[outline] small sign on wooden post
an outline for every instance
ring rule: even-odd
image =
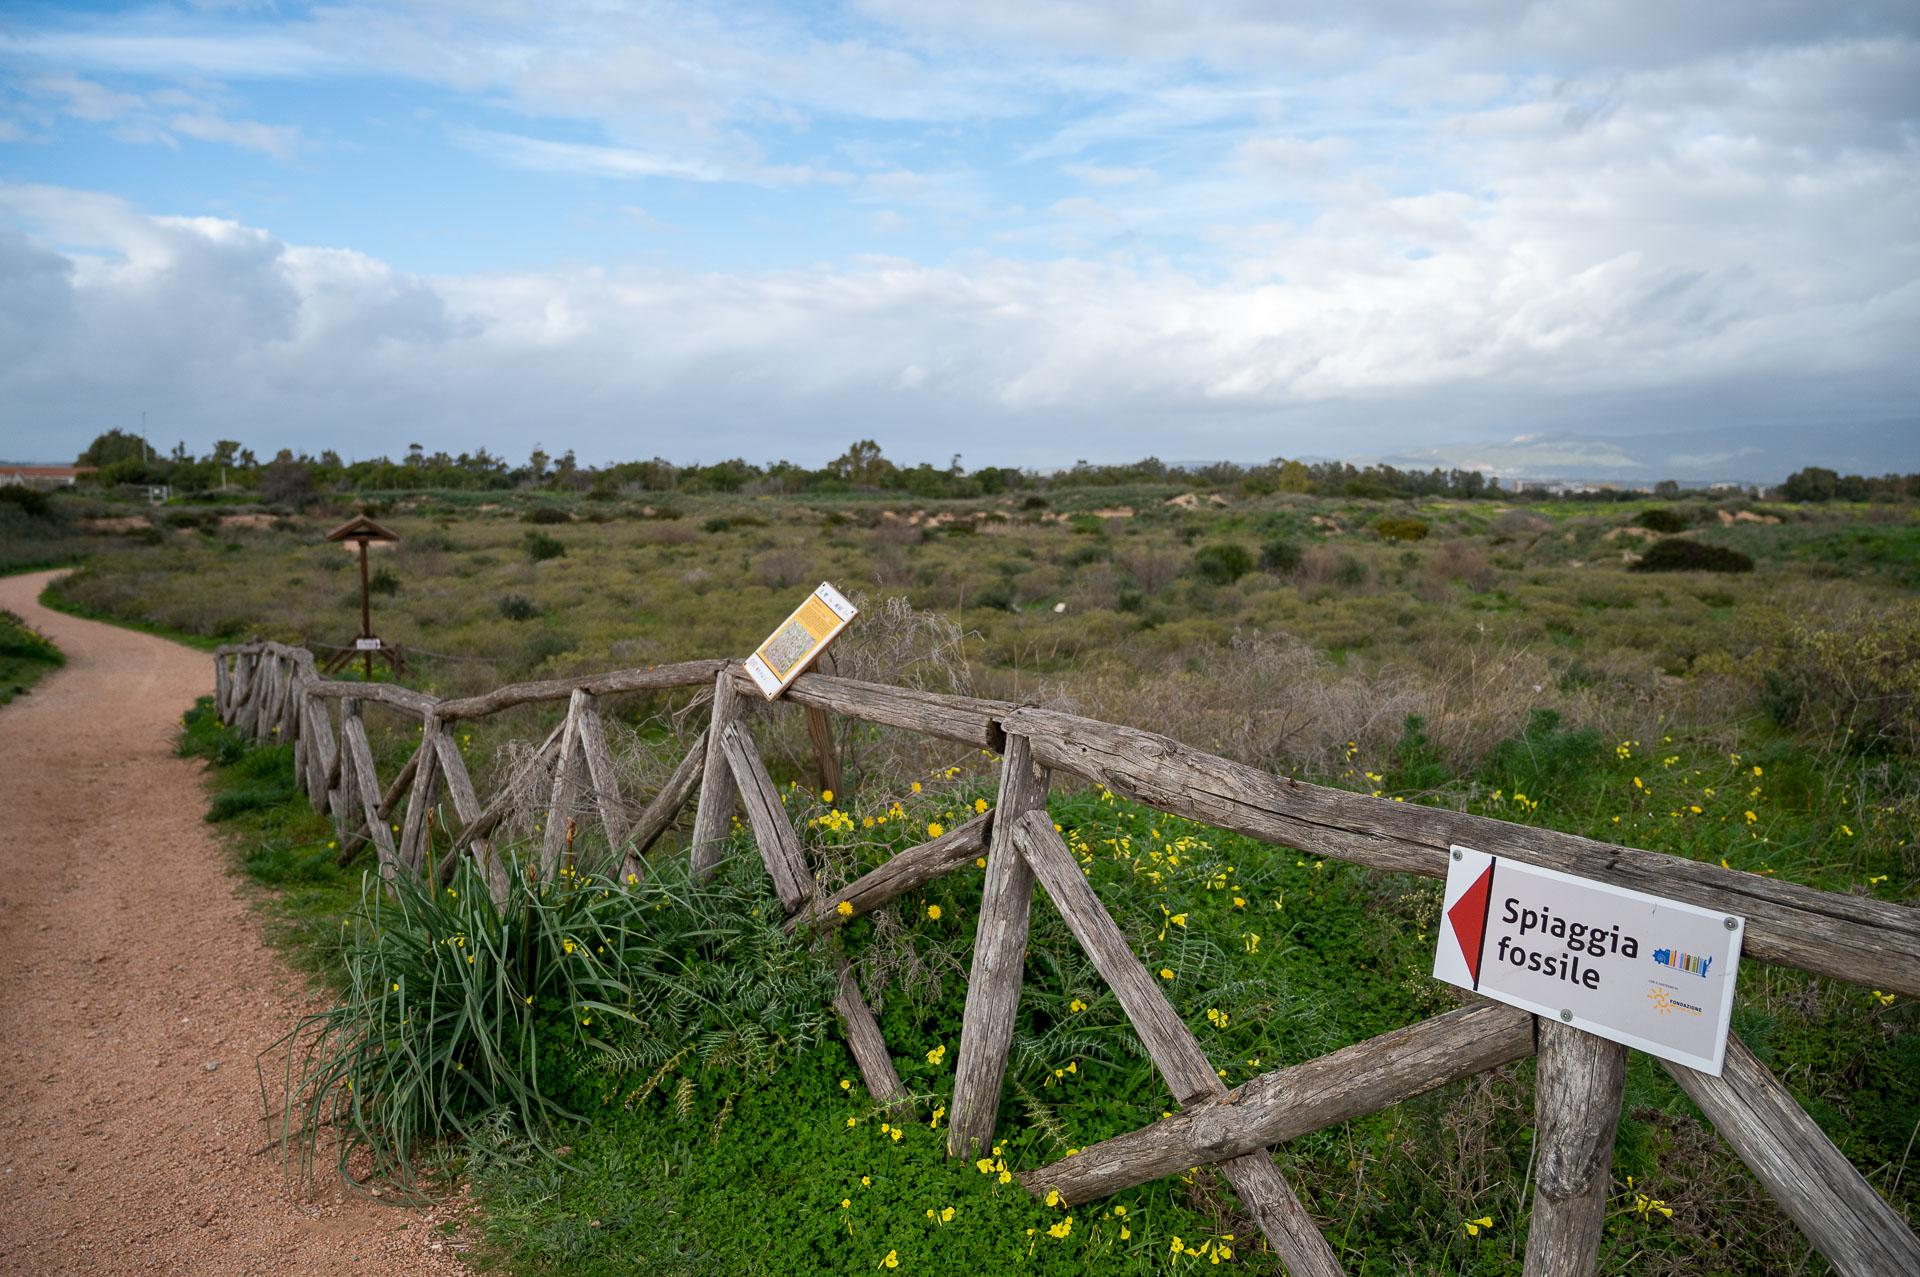
[[[824,582],[794,610],[744,664],[767,701],[776,698],[822,653],[830,642],[858,615],[857,609],[829,583]]]
[[[362,514],[326,534],[327,542],[353,544],[358,550],[361,610],[361,628],[351,651],[361,653],[364,677],[371,682],[373,670],[373,656],[377,652],[399,669],[397,653],[384,647],[372,633],[370,619],[370,585],[368,567],[368,545],[372,542],[398,542],[399,536]]]
[[[1433,975],[1447,982],[1716,1077],[1721,1074],[1745,920],[1739,917],[1456,846],[1452,847]]]

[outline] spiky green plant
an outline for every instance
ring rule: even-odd
[[[357,912],[345,922],[346,988],[337,1006],[302,1020],[283,1041],[286,1149],[302,1175],[310,1174],[322,1134],[330,1133],[339,1170],[352,1182],[415,1189],[422,1158],[447,1136],[481,1136],[495,1144],[503,1123],[543,1150],[558,1126],[575,1118],[570,1093],[587,1073],[623,1073],[690,1053],[704,1069],[771,1073],[786,1053],[818,1040],[831,996],[830,967],[786,938],[763,871],[729,862],[715,878],[701,882],[670,866],[635,887],[564,871],[557,881],[541,882],[515,870],[506,900],[496,906],[478,875],[464,868],[449,885],[433,890],[403,876],[389,896],[370,874]]]

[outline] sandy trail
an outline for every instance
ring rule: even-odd
[[[172,756],[180,714],[211,686],[211,658],[167,641],[49,611],[36,601],[52,572],[0,579],[0,603],[52,637],[69,662],[0,712],[0,1273],[17,1274],[463,1273],[424,1213],[364,1201],[325,1176],[310,1197],[292,1195],[261,1122],[254,1060],[315,999],[267,947],[203,815],[200,763]]]

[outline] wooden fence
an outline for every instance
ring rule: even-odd
[[[1195,751],[1161,735],[1037,708],[806,673],[783,698],[804,708],[824,776],[838,777],[827,713],[981,747],[1001,756],[998,801],[989,812],[902,854],[831,894],[822,894],[747,727],[759,696],[736,662],[709,660],[512,685],[478,696],[442,700],[393,685],[322,681],[307,650],[262,641],[219,650],[214,669],[220,718],[257,738],[293,742],[296,774],[316,809],[332,812],[343,840],[371,840],[384,878],[412,872],[436,882],[469,854],[498,894],[506,871],[489,840],[528,781],[550,786],[537,871],[555,873],[568,848],[569,797],[588,792],[609,847],[623,856],[622,878],[646,873],[645,853],[698,790],[690,853],[696,869],[714,865],[740,809],[794,929],[837,927],[985,854],[987,865],[950,1108],[949,1153],[976,1158],[991,1145],[1019,998],[1033,889],[1038,882],[1107,981],[1180,1109],[1175,1115],[1018,1175],[1025,1188],[1079,1204],[1195,1166],[1219,1169],[1292,1274],[1339,1274],[1339,1262],[1277,1165],[1272,1151],[1286,1141],[1536,1053],[1536,1191],[1524,1271],[1542,1276],[1592,1273],[1602,1233],[1626,1048],[1487,999],[1227,1089],[1044,813],[1051,775],[1068,773],[1160,810],[1311,854],[1442,879],[1453,843],[1746,917],[1744,956],[1920,998],[1920,910],[1508,822],[1320,787]],[[1843,1274],[1920,1275],[1920,1240],[1737,1037],[1730,1036],[1722,1077],[1661,1062],[1819,1251]],[[711,687],[709,728],[635,820],[620,797],[597,700],[610,694]],[[525,704],[565,700],[567,716],[491,801],[481,804],[449,725]],[[844,966],[835,1007],[869,1092],[890,1108],[909,1103],[873,1016]],[[421,720],[420,745],[383,788],[360,711],[372,700]],[[429,822],[442,790],[458,822],[436,862]]]

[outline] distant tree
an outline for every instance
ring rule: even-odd
[[[1277,490],[1281,492],[1294,493],[1306,493],[1312,491],[1313,480],[1307,465],[1297,460],[1282,460],[1279,465],[1276,481]]]
[[[150,445],[142,436],[115,428],[97,436],[76,460],[76,465],[97,467],[103,469],[116,463],[134,461],[145,467],[150,451]]]
[[[1818,467],[1807,467],[1789,476],[1782,487],[1786,499],[1797,502],[1822,502],[1832,500],[1838,493],[1839,477],[1834,470]]]
[[[895,469],[892,463],[886,460],[878,443],[870,439],[854,442],[844,454],[828,463],[826,469],[830,474],[852,486],[863,487],[880,486]]]
[[[311,502],[315,495],[312,470],[308,464],[294,460],[290,452],[284,450],[260,472],[260,492],[263,499],[270,503],[301,507]]]
[[[1654,495],[1658,498],[1666,500],[1679,499],[1681,492],[1678,482],[1670,479],[1658,481],[1654,488]]]

